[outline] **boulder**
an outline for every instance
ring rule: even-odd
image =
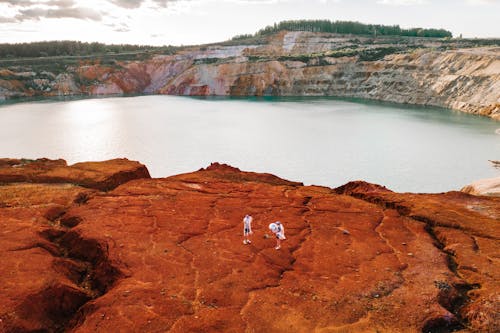
[[[500,176],[494,178],[484,179],[476,181],[466,186],[461,189],[462,192],[474,195],[493,196],[500,197]]]

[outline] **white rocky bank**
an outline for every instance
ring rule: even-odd
[[[493,196],[500,197],[500,175],[499,177],[484,179],[476,181],[471,184],[464,187],[460,190],[463,192],[474,195],[478,195]]]

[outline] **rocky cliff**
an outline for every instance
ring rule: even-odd
[[[334,96],[362,98],[408,104],[438,106],[500,119],[500,46],[463,48],[469,44],[425,38],[380,37],[376,38],[346,36],[323,33],[297,32],[283,32],[258,40],[240,41],[242,45],[227,43],[185,48],[173,55],[152,55],[149,59],[138,61],[119,61],[105,65],[97,61],[68,67],[65,72],[35,71],[29,66],[8,66],[0,72],[0,98],[40,95],[50,96],[87,94],[92,95],[125,94],[224,95],[246,96],[250,95],[303,96]]]
[[[0,270],[0,332],[7,332],[376,332],[499,332],[500,295],[499,240],[500,198],[478,197],[458,192],[439,194],[399,194],[377,185],[354,182],[336,189],[302,185],[267,174],[256,174],[217,164],[193,173],[161,179],[150,179],[146,167],[136,162],[117,160],[68,166],[61,160],[0,160],[0,223],[2,264]],[[276,220],[284,222],[287,239],[279,251],[266,226]],[[242,218],[246,212],[254,216],[252,244],[242,244]]]

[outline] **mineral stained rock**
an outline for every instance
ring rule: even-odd
[[[285,31],[265,37],[260,42],[240,41],[241,45],[215,44],[182,48],[172,55],[152,54],[143,60],[125,61],[115,61],[113,65],[101,64],[98,59],[67,67],[65,72],[57,75],[53,73],[43,80],[29,67],[18,73],[18,67],[0,69],[0,99],[34,96],[139,94],[199,95],[206,96],[335,96],[361,98],[407,104],[443,107],[500,119],[500,48],[496,45],[481,47],[467,47],[459,43],[433,38],[398,38],[383,36],[377,38],[335,34],[291,31]]]
[[[500,290],[499,241],[500,198],[475,196],[457,192],[438,194],[399,194],[377,185],[357,181],[335,189],[290,182],[271,175],[244,172],[226,165],[215,164],[195,172],[162,179],[150,179],[145,166],[135,162],[120,160],[67,166],[64,161],[39,160],[34,162],[0,159],[0,223],[2,264],[0,270],[0,332],[407,332],[448,332],[453,330],[495,332],[500,330]],[[285,224],[287,239],[277,251],[267,225],[277,220]],[[248,213],[254,217],[252,244],[242,244],[242,217]]]

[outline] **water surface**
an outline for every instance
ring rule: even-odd
[[[500,170],[493,168],[488,160],[500,160],[500,123],[486,118],[439,109],[409,107],[331,99],[304,98],[256,99],[200,99],[170,96],[142,96],[64,101],[40,101],[0,105],[0,157],[25,158],[65,158],[69,163],[125,157],[145,163],[154,177],[162,177],[196,170],[216,161],[230,164],[244,170],[272,173],[287,179],[334,187],[359,179],[384,185],[396,191],[435,192],[457,189],[475,180],[500,175]]]

